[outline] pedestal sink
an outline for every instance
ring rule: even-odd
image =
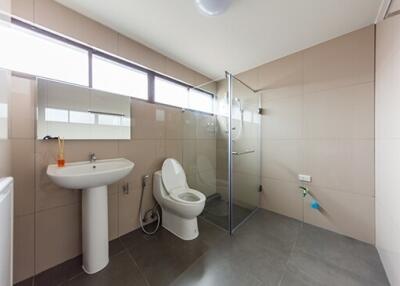
[[[56,165],[49,165],[47,169],[47,174],[53,182],[61,187],[71,189],[82,189],[82,228],[83,268],[86,273],[92,274],[97,272],[104,268],[109,262],[108,243],[108,215],[107,192],[107,185],[114,183],[128,175],[134,167],[134,163],[126,159],[120,158],[121,159],[100,160],[93,162],[86,161],[82,162],[70,163],[61,168]]]

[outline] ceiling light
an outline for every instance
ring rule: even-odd
[[[206,15],[210,16],[214,16],[219,15],[223,13],[228,9],[232,2],[232,0],[195,0],[196,5],[201,12]]]

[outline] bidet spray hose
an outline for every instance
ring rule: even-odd
[[[143,232],[148,235],[152,235],[156,233],[159,228],[161,220],[158,208],[157,207],[157,203],[155,203],[153,207],[145,212],[144,216],[143,216],[142,211],[142,204],[143,200],[144,192],[147,186],[147,182],[150,177],[149,175],[145,175],[142,179],[142,187],[140,200],[139,211],[139,220],[140,226]],[[143,217],[145,217],[146,218],[147,217],[150,212],[151,216],[155,216],[157,220],[157,224],[154,230],[152,231],[147,231],[144,226],[143,223]]]

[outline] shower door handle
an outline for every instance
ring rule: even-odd
[[[253,153],[256,151],[254,150],[245,150],[247,151],[239,152],[234,151],[233,150],[232,155],[237,155],[235,156],[241,155]]]

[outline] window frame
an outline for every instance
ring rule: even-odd
[[[148,94],[146,99],[131,97],[133,99],[166,106],[210,115],[215,115],[214,104],[215,94],[195,86],[189,84],[142,66],[123,58],[103,51],[67,37],[60,34],[32,24],[15,17],[11,17],[11,23],[18,26],[34,32],[54,39],[67,44],[87,51],[88,57],[88,85],[83,85],[93,89],[93,55],[104,58],[108,60],[133,69],[146,73],[147,75]],[[184,108],[178,106],[161,103],[155,101],[155,76],[178,85],[184,86],[188,89],[194,89],[204,93],[209,94],[213,102],[212,113],[210,113],[194,109]],[[22,73],[16,72],[17,75]]]

